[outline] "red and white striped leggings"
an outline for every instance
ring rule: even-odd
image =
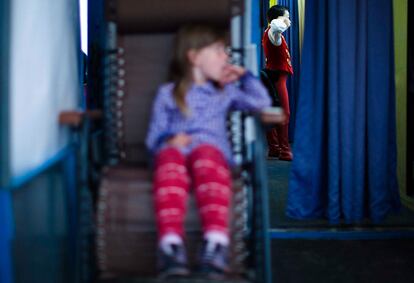
[[[154,190],[155,208],[158,232],[160,238],[167,233],[176,233],[184,238],[184,232],[183,223],[185,218],[187,198],[190,186],[195,189],[195,195],[202,224],[203,232],[212,231],[219,231],[228,235],[228,213],[231,196],[231,175],[228,164],[221,152],[212,145],[205,144],[197,147],[186,157],[175,148],[170,147],[162,150],[157,154],[155,159]]]

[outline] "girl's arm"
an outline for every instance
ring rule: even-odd
[[[166,93],[165,88],[160,88],[157,94],[153,104],[151,117],[148,131],[146,139],[146,145],[149,150],[152,153],[156,152],[159,148],[165,141],[173,136],[173,133],[169,129],[167,103],[168,93]]]
[[[227,85],[227,90],[231,97],[232,101],[232,109],[254,111],[259,111],[267,107],[271,106],[271,100],[267,91],[260,81],[255,77],[248,71],[244,71],[246,72],[240,77],[240,88],[234,84]]]

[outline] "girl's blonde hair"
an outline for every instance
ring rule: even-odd
[[[192,66],[188,54],[191,49],[197,51],[207,46],[219,41],[225,42],[227,37],[223,29],[219,29],[212,26],[198,25],[190,25],[192,26],[187,26],[180,29],[176,36],[174,52],[170,67],[170,78],[174,83],[173,95],[176,103],[182,113],[186,115],[188,111],[185,99],[188,89],[193,80],[191,70]]]

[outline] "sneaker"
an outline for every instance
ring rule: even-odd
[[[220,244],[216,244],[213,249],[207,249],[207,241],[204,241],[200,261],[200,273],[206,274],[208,278],[213,279],[222,279],[226,274],[230,272],[229,261],[229,248]]]
[[[158,265],[159,277],[161,278],[186,276],[189,275],[189,272],[185,247],[181,245],[172,244],[171,246],[172,254],[168,254],[164,251],[160,249],[158,251]]]

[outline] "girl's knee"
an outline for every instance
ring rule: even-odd
[[[190,155],[192,160],[197,159],[208,159],[214,161],[220,162],[225,162],[225,159],[223,155],[219,149],[213,145],[208,144],[204,144],[197,147],[192,151]]]

